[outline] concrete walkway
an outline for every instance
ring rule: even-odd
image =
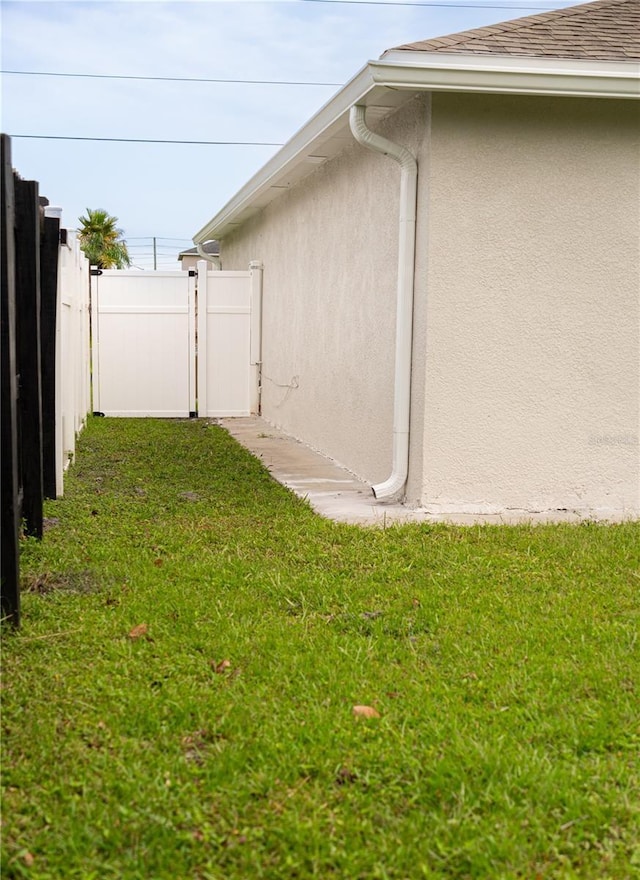
[[[221,418],[217,420],[238,442],[259,458],[275,479],[309,502],[315,511],[327,518],[342,522],[366,525],[383,525],[393,522],[426,521],[430,518],[423,512],[414,511],[399,504],[383,504],[376,501],[369,486],[330,459],[324,456],[258,417],[241,418]]]
[[[413,509],[398,503],[384,503],[375,500],[370,487],[341,466],[258,417],[242,418],[220,418],[215,421],[226,429],[237,441],[262,461],[274,478],[310,503],[314,510],[324,517],[341,522],[382,527],[392,523],[424,523],[447,522],[461,525],[518,523],[525,522],[538,523],[554,521],[580,521],[581,517],[570,511],[556,511],[545,513],[514,512],[507,514],[433,514],[423,509]]]

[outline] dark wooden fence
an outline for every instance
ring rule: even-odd
[[[45,216],[46,199],[39,198],[38,182],[22,180],[12,169],[10,138],[1,135],[1,225],[2,229],[1,312],[1,504],[1,616],[18,626],[20,619],[19,535],[22,529],[27,534],[41,539],[43,531],[43,498],[56,496],[56,322],[59,240],[59,219]]]

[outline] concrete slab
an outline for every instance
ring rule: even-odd
[[[380,525],[400,521],[416,521],[415,512],[399,504],[379,504],[373,495],[370,487],[341,466],[258,417],[242,418],[221,418],[217,420],[238,442],[259,458],[275,479],[290,489],[301,498],[306,498],[317,513],[335,521],[366,525]]]
[[[524,511],[515,511],[504,514],[475,514],[461,513],[435,514],[423,509],[413,509],[399,503],[385,503],[376,500],[369,486],[340,465],[272,425],[259,416],[243,418],[221,418],[212,420],[227,430],[229,434],[261,461],[275,479],[302,498],[306,498],[317,513],[335,521],[363,525],[383,527],[393,523],[429,523],[444,522],[461,525],[566,522],[579,522],[585,518],[573,511],[554,511],[535,513]]]

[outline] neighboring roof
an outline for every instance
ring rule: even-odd
[[[220,245],[218,241],[212,240],[214,241],[207,241],[203,246],[203,250],[208,254],[212,256],[219,256],[220,252]],[[178,260],[181,261],[184,257],[191,256],[198,256],[198,251],[197,247],[182,250],[178,255]]]
[[[609,60],[640,60],[640,0],[599,0],[595,2],[542,13],[442,37],[402,45],[391,51],[411,51],[546,57]]]
[[[349,127],[349,111],[355,104],[366,106],[369,125],[378,122],[422,92],[460,92],[607,98],[640,99],[640,52],[632,47],[638,42],[638,15],[640,0],[600,0],[452,36],[450,45],[445,37],[388,50],[379,61],[370,61],[264,165],[194,237],[194,242],[223,239],[261,209],[355,141]],[[551,55],[553,45],[560,50]]]

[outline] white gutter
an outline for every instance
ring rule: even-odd
[[[636,60],[608,61],[538,57],[483,55],[468,55],[461,53],[428,53],[410,50],[388,50],[379,62],[369,62],[374,82],[393,88],[438,91],[453,91],[516,94],[528,94],[571,97],[640,98],[640,63]]]
[[[399,217],[399,237],[396,310],[396,332],[392,472],[384,482],[371,486],[375,497],[380,500],[386,500],[395,496],[403,489],[407,479],[409,458],[409,432],[411,373],[411,356],[413,320],[414,277],[417,183],[417,164],[413,155],[405,148],[371,131],[366,125],[366,108],[361,105],[351,107],[349,120],[351,130],[356,140],[366,148],[382,153],[399,163],[401,171]]]

